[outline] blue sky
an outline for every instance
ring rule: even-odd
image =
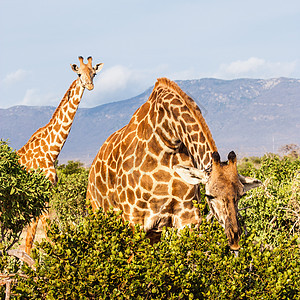
[[[95,80],[95,87],[93,91],[85,91],[80,107],[91,107],[113,101],[126,99],[137,95],[155,83],[157,77],[167,77],[173,80],[180,79],[197,79],[205,77],[212,77],[224,79],[245,78],[262,78],[287,77],[300,78],[300,0],[277,1],[261,0],[242,1],[232,0],[223,1],[219,0],[125,0],[87,0],[83,1],[55,0],[50,1],[30,0],[1,0],[0,5],[0,109],[18,105],[52,105],[56,107],[76,76],[69,64],[78,63],[78,56],[92,56],[94,63],[104,62],[104,67]]]

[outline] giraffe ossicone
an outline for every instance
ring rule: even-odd
[[[141,224],[154,243],[159,236],[164,226],[180,228],[192,224],[199,224],[201,220],[200,210],[193,205],[193,200],[200,200],[199,183],[205,184],[207,199],[211,211],[225,229],[231,249],[235,250],[239,248],[239,241],[241,229],[238,219],[238,202],[249,186],[253,188],[261,184],[259,180],[248,178],[243,180],[237,172],[236,161],[236,155],[232,151],[228,156],[228,162],[221,162],[216,146],[209,129],[196,103],[173,82],[165,78],[158,79],[148,100],[135,113],[127,125],[110,136],[101,147],[93,162],[90,170],[87,196],[94,210],[102,207],[106,212],[111,206],[116,210],[123,210],[122,217],[132,225]]]
[[[47,178],[55,185],[57,181],[57,177],[54,165],[57,158],[69,134],[77,109],[79,105],[85,88],[92,90],[94,86],[93,79],[98,72],[103,68],[103,62],[92,67],[92,57],[89,57],[86,65],[83,61],[81,55],[79,58],[80,64],[79,68],[76,64],[71,65],[72,70],[78,74],[78,78],[73,82],[65,94],[59,105],[56,109],[49,123],[35,132],[24,146],[17,151],[19,157],[19,161],[21,165],[25,166],[28,170],[32,169],[37,170],[38,168],[42,169]],[[38,219],[29,225],[27,231],[25,251],[29,254],[32,247],[38,221]],[[45,230],[47,226],[48,212],[45,212],[41,217],[44,229]]]

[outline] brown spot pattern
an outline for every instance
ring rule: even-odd
[[[148,172],[150,172],[157,167],[158,164],[157,160],[155,160],[152,156],[148,155],[147,155],[142,165],[141,166],[141,171]]]
[[[144,174],[141,179],[141,186],[145,189],[149,191],[152,190],[153,182],[152,178],[148,175]]]
[[[181,91],[176,85],[165,79],[159,79],[148,101],[138,109],[127,126],[111,136],[100,150],[93,164],[100,160],[104,164],[112,167],[100,169],[102,181],[95,184],[102,191],[104,186],[109,187],[111,191],[118,190],[118,196],[113,201],[122,203],[125,217],[133,224],[137,222],[143,223],[147,221],[147,226],[159,228],[165,224],[169,226],[173,224],[188,224],[189,220],[195,220],[196,213],[191,201],[195,195],[195,188],[184,182],[181,178],[174,174],[173,166],[185,162],[189,165],[196,163],[206,164],[210,161],[211,153],[205,154],[208,148],[206,144],[210,137],[210,133],[194,101]],[[106,173],[111,169],[115,169],[108,177]],[[115,176],[114,186],[106,181],[112,181]],[[95,181],[95,176],[91,175],[90,179]],[[208,142],[214,146],[213,140]],[[98,198],[92,201],[100,201]]]
[[[183,200],[186,194],[189,189],[189,186],[182,181],[183,180],[174,179],[172,185],[172,194],[177,196]]]

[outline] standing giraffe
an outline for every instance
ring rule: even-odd
[[[235,152],[230,152],[228,156],[228,162],[222,163],[210,131],[196,103],[188,96],[173,82],[165,78],[157,79],[157,81],[148,101],[137,110],[128,124],[110,136],[100,149],[90,169],[87,196],[94,210],[102,207],[106,212],[111,205],[115,210],[122,210],[124,219],[132,225],[141,224],[152,242],[157,241],[164,226],[181,228],[192,223],[198,225],[201,221],[200,210],[194,207],[193,200],[200,198],[198,183],[205,184],[208,203],[212,213],[224,228],[232,251],[239,249],[239,241],[241,229],[238,219],[238,202],[241,196],[248,190],[262,184],[258,180],[240,176],[237,171]]]
[[[23,147],[17,151],[18,155],[20,156],[19,161],[21,165],[25,166],[28,170],[41,168],[46,176],[53,184],[57,184],[57,176],[54,164],[68,136],[78,107],[85,88],[91,90],[94,88],[93,79],[96,74],[102,69],[103,65],[102,63],[98,64],[94,67],[92,67],[92,57],[88,57],[88,62],[86,65],[83,61],[83,57],[79,56],[80,66],[79,68],[76,64],[71,65],[72,70],[78,74],[79,78],[75,80],[65,94],[59,105],[55,111],[51,119],[47,125],[37,130]],[[29,254],[32,247],[38,221],[38,219],[29,225],[27,232],[25,250]],[[40,217],[45,231],[46,221],[48,217],[48,213],[46,212]]]

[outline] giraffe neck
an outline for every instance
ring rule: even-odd
[[[47,161],[53,163],[57,158],[68,136],[79,104],[85,88],[80,83],[79,78],[73,82],[61,101],[47,125],[39,129],[34,133],[26,144],[22,148],[18,150],[18,153],[21,157],[20,163],[30,168],[35,166],[34,160],[38,159],[40,157]]]
[[[55,161],[61,150],[67,138],[69,133],[76,113],[82,97],[84,91],[84,87],[80,83],[79,79],[76,79],[71,85],[69,89],[64,96],[61,102],[55,111],[48,125],[49,129],[45,137],[49,142],[50,154],[52,158],[52,161]]]
[[[175,83],[163,78],[158,80],[150,98],[150,101],[155,101],[158,114],[156,128],[156,130],[168,146],[172,148],[176,148],[184,145],[193,159],[195,165],[200,169],[205,169],[210,166],[213,152],[218,150],[213,139],[210,131],[203,117],[199,108],[194,101],[179,88]]]

